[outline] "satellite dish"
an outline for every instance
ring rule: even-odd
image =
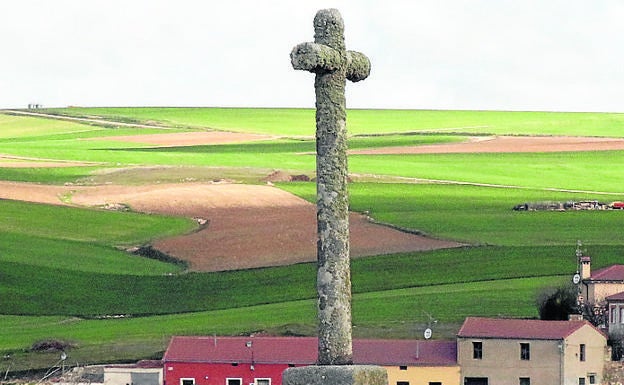
[[[581,279],[581,277],[579,273],[575,273],[572,280],[574,284],[576,284],[580,283]]]
[[[432,337],[432,330],[429,328],[427,328],[424,332],[424,338],[428,340],[429,339]]]

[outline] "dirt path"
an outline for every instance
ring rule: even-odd
[[[207,221],[207,226],[195,233],[157,241],[153,243],[156,248],[176,257],[189,261],[192,271],[214,271],[282,265],[316,260],[316,207],[302,199],[275,187],[254,185],[193,183],[183,184],[164,184],[140,186],[48,186],[22,183],[0,182],[0,198],[14,199],[53,204],[66,204],[71,196],[71,203],[86,206],[103,206],[107,204],[126,204],[136,211],[199,218]],[[381,225],[373,224],[363,215],[352,213],[350,217],[352,257],[357,257],[402,252],[457,247],[462,245],[454,242],[442,241],[403,232]]]
[[[47,118],[51,119],[71,121],[111,126],[112,125],[122,127],[145,128],[170,129],[174,127],[172,127],[157,125],[149,125],[133,123],[129,123],[119,122],[102,119],[88,118],[84,118],[61,115],[49,114],[39,112],[35,112],[18,110],[0,110],[0,112],[5,112],[9,114],[37,117]]]
[[[350,154],[366,154],[370,155],[393,154],[427,154],[450,153],[488,153],[511,152],[553,152],[576,151],[591,151],[624,150],[624,139],[616,138],[572,137],[526,137],[504,136],[497,136],[493,137],[475,137],[467,142],[415,146],[376,148],[357,150],[351,150]]]
[[[161,147],[186,146],[227,144],[276,139],[276,137],[267,135],[238,133],[215,131],[207,131],[205,132],[165,133],[163,134],[152,134],[125,136],[110,136],[85,139],[86,140],[108,140],[135,143],[141,143]]]
[[[91,162],[79,162],[48,159],[27,157],[21,157],[10,155],[0,154],[0,168],[27,168],[40,167],[45,168],[68,167],[72,167],[95,166],[100,165],[103,163]]]

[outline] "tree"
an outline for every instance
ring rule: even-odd
[[[588,321],[593,325],[599,328],[606,327],[607,317],[607,307],[606,302],[594,303],[587,302],[580,305],[579,309],[584,319]]]
[[[539,318],[542,320],[568,320],[570,314],[579,314],[579,308],[577,304],[577,288],[573,285],[565,285],[554,288],[547,288],[540,292],[537,297],[536,302],[538,308]]]

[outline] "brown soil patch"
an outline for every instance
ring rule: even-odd
[[[59,186],[41,185],[29,183],[12,182],[0,181],[0,199],[4,199],[17,200],[37,203],[54,204],[63,204],[62,197],[71,190],[65,186]]]
[[[529,137],[497,136],[495,137],[476,137],[467,142],[407,147],[395,147],[355,150],[349,152],[353,154],[423,154],[446,153],[483,153],[506,152],[550,152],[585,151],[624,150],[624,139],[610,138],[564,137]]]
[[[100,163],[62,161],[50,160],[33,158],[19,157],[0,154],[0,168],[31,168],[35,167],[40,168],[72,167],[92,166]]]
[[[140,135],[118,136],[114,136],[83,139],[86,140],[110,140],[126,142],[147,144],[161,147],[182,146],[207,145],[216,144],[226,144],[273,139],[273,136],[266,135],[210,131],[208,132],[193,132],[152,134]]]
[[[192,270],[214,271],[282,265],[316,260],[316,207],[302,199],[274,187],[249,185],[225,184],[218,185],[195,183],[132,187],[118,186],[104,186],[77,190],[73,199],[74,203],[86,205],[101,205],[115,203],[125,203],[137,211],[194,217],[207,220],[207,226],[195,233],[154,242],[154,247],[171,255],[190,262]],[[351,214],[351,253],[353,257],[461,246],[453,242],[441,241],[403,232],[369,222],[363,215]]]
[[[72,202],[79,205],[98,206],[126,204],[136,211],[193,217],[207,220],[207,225],[195,233],[153,242],[154,247],[176,257],[189,261],[192,269],[198,271],[214,271],[282,265],[316,260],[316,213],[315,206],[291,194],[270,186],[195,183],[140,186],[46,186],[22,183],[0,182],[0,198],[4,198],[58,204],[62,203],[60,197],[64,194],[72,194]],[[356,257],[461,246],[457,243],[437,240],[403,232],[369,222],[367,218],[362,215],[352,213],[350,217],[351,237],[351,255]]]
[[[209,221],[208,227],[194,234],[154,242],[155,247],[167,253],[189,261],[194,270],[213,271],[281,265],[312,261],[316,260],[316,211],[314,205],[307,204],[288,207],[270,207],[215,209],[205,215]],[[371,223],[362,215],[351,213],[350,218],[351,246],[351,257],[358,257],[421,250],[427,250],[461,246],[453,242],[441,241],[406,233]]]

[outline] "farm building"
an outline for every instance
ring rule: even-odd
[[[307,337],[173,337],[164,356],[164,380],[166,385],[282,385],[282,372],[289,367],[313,365],[316,363],[318,342],[317,338]],[[388,340],[353,340],[354,363],[379,365],[387,368],[389,385],[404,385],[459,384],[460,374],[456,356],[456,343],[452,341]]]
[[[109,365],[104,368],[104,385],[124,385],[128,384],[137,385],[159,385],[163,383],[162,366],[162,361],[141,361],[135,364],[125,365]]]
[[[458,360],[462,373],[462,381],[464,385],[511,385],[550,384],[573,385],[598,384],[602,382],[605,360],[608,355],[606,336],[587,321],[552,321],[509,319],[499,319],[468,317],[458,333]]]

